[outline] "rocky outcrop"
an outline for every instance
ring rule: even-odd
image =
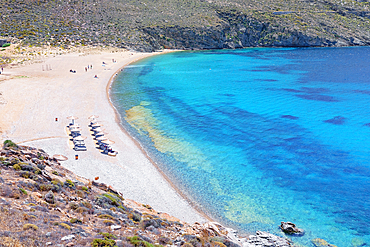
[[[223,226],[216,222],[188,224],[166,214],[157,212],[152,207],[122,198],[122,195],[110,186],[79,177],[61,166],[58,160],[39,149],[17,145],[11,141],[6,140],[0,154],[0,218],[6,219],[7,225],[12,226],[5,231],[0,227],[0,243],[6,238],[23,246],[122,246],[148,246],[160,244],[165,246],[184,247],[214,246],[223,247],[253,247],[276,246],[285,247],[290,245],[288,240],[263,232],[259,232],[246,238],[240,238],[235,230]],[[26,222],[22,226],[19,222]]]
[[[317,36],[297,30],[278,25],[273,25],[269,22],[258,20],[249,16],[242,14],[226,12],[218,12],[218,16],[222,21],[219,25],[206,27],[186,27],[174,25],[170,26],[145,27],[142,29],[144,40],[139,44],[126,44],[126,47],[142,51],[152,51],[164,48],[189,50],[216,49],[230,49],[250,47],[316,47],[339,46],[370,45],[368,34],[363,33],[363,36],[354,37],[343,35],[344,36],[337,35],[337,38],[325,38]]]
[[[311,37],[297,31],[293,31],[288,33],[281,33],[268,25],[270,24],[256,21],[249,20],[249,25],[244,25],[237,23],[230,25],[222,25],[214,27],[194,28],[174,26],[172,27],[152,27],[143,29],[144,32],[151,37],[146,46],[143,45],[131,47],[136,50],[147,51],[152,51],[162,48],[190,50],[215,49],[230,49],[250,47],[294,47],[331,46],[340,45],[335,41],[315,37]],[[343,41],[342,45],[348,44]]]
[[[297,227],[296,226],[294,223],[288,222],[281,222],[281,223],[280,227],[283,232],[290,235],[303,236],[304,234],[304,230]]]
[[[256,235],[253,235],[249,236],[248,240],[245,241],[242,246],[245,247],[262,247],[273,246],[286,247],[290,247],[292,243],[288,240],[271,234],[264,232],[258,231],[257,230]]]

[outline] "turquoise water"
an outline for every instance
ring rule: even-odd
[[[305,246],[312,246],[311,239],[321,238],[340,247],[357,246],[370,246],[370,106],[370,47],[356,48],[327,48],[287,49],[255,48],[251,49],[191,52],[179,52],[147,58],[127,67],[116,78],[111,90],[111,98],[121,115],[124,127],[140,141],[149,154],[182,191],[214,219],[245,233],[262,230],[283,236],[278,227],[281,221],[290,221],[306,231],[304,237],[290,237],[295,242]]]

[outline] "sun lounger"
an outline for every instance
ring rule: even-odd
[[[79,146],[75,145],[74,150],[77,151],[87,151],[87,150],[86,146]]]
[[[71,131],[71,134],[72,138],[76,138],[76,137],[81,135],[80,131],[79,130],[77,131]]]
[[[74,146],[74,150],[77,151],[87,151],[86,145],[85,144],[83,140],[74,140],[76,139],[73,140]]]

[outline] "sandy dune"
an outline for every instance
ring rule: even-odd
[[[68,161],[63,161],[62,165],[79,175],[89,179],[99,177],[99,181],[111,185],[122,193],[124,197],[152,206],[155,210],[168,213],[184,221],[191,222],[205,222],[206,220],[185,200],[179,194],[156,168],[132,139],[122,130],[117,122],[115,113],[109,102],[106,90],[107,85],[110,79],[121,67],[130,62],[152,54],[138,53],[124,51],[115,53],[103,52],[96,54],[68,54],[44,59],[43,63],[36,63],[22,67],[10,69],[6,68],[0,78],[0,115],[1,140],[10,139],[17,143],[42,148],[51,155],[56,154],[61,154],[68,157]],[[103,124],[108,137],[116,143],[112,145],[119,153],[117,157],[110,157],[102,154],[95,148],[88,126],[89,122],[88,117],[93,114],[99,115],[98,121]],[[71,121],[66,118],[72,115],[76,116],[80,119],[76,120],[82,127],[82,135],[88,137],[85,141],[88,152],[76,152],[70,148],[65,126]],[[84,72],[87,65],[92,65],[93,69]],[[79,154],[79,159],[75,161],[75,154]],[[76,73],[71,73],[69,69],[76,70]],[[103,60],[107,65],[102,66]],[[112,59],[118,61],[113,64]],[[93,76],[98,75],[98,80]],[[5,78],[13,79],[1,80]]]

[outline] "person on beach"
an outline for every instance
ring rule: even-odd
[[[85,71],[86,73],[88,69],[86,68],[88,67],[85,67]]]
[[[96,76],[95,74],[94,78],[98,78],[97,74]]]

